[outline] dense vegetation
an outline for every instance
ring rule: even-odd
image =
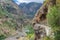
[[[60,8],[60,5],[56,5],[54,6],[49,8],[47,16],[48,23],[52,29],[52,30],[54,33],[54,39],[52,40],[60,40],[60,10],[59,12]]]

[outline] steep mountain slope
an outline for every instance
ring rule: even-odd
[[[20,27],[21,22],[22,23],[20,19],[19,19],[21,14],[22,17],[22,14],[20,8],[17,6],[19,5],[17,5],[11,0],[0,0],[0,35],[3,34],[1,35],[6,35],[6,36],[10,35],[14,35],[16,31],[17,28]],[[19,21],[18,22],[18,20],[19,20]]]
[[[26,17],[30,18],[28,17],[32,18],[33,18],[33,17],[37,10],[41,7],[42,3],[39,3],[32,2],[28,3],[21,3],[19,6],[20,8],[24,14],[29,15]]]

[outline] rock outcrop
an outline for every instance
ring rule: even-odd
[[[38,36],[38,34],[40,34],[42,32],[38,33],[36,32],[36,28],[38,26],[37,31],[39,31],[39,26],[40,27],[42,27],[37,25],[36,24],[40,24],[41,25],[42,24],[47,25],[47,20],[46,16],[48,12],[49,9],[47,9],[51,6],[57,5],[56,4],[56,0],[46,0],[45,2],[37,12],[34,18],[33,19],[33,28],[35,31],[35,40],[41,39],[41,35]],[[42,34],[46,36],[48,35],[44,34]],[[44,27],[42,26],[43,28],[41,29],[40,30],[42,30]],[[37,26],[35,28],[35,25]],[[42,33],[44,33],[43,30]],[[45,31],[46,31],[46,30],[45,29]]]

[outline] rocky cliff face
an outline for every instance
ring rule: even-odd
[[[34,18],[33,18],[33,28],[35,32],[35,40],[44,40],[42,38],[46,37],[47,36],[46,33],[44,33],[46,30],[43,32],[43,30],[42,30],[44,28],[45,29],[44,26],[42,26],[43,28],[41,28],[41,26],[43,24],[43,25],[47,25],[47,22],[49,22],[47,21],[47,17],[46,17],[48,13],[50,11],[49,9],[50,9],[50,7],[54,7],[56,5],[56,0],[46,0],[45,3],[41,6],[41,8],[38,10]],[[40,35],[43,34],[43,37]],[[46,26],[46,28],[48,27]],[[41,32],[40,30],[42,30]],[[39,26],[39,25],[41,25]],[[36,27],[34,28],[34,27]],[[41,29],[40,28],[41,28]],[[51,30],[51,29],[50,29]],[[37,31],[37,32],[36,32]]]
[[[33,17],[34,22],[32,23],[42,23],[40,22],[45,23],[46,19],[46,14],[47,16],[49,6],[53,6],[56,5],[56,0],[48,0],[50,1],[46,0],[45,2],[37,12],[35,15],[34,19]]]

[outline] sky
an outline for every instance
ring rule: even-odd
[[[44,0],[13,0],[19,5],[21,3],[25,3],[34,2],[43,3]]]

